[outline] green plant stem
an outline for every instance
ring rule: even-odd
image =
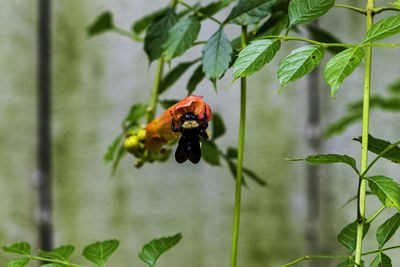
[[[368,255],[377,253],[389,250],[396,249],[400,248],[400,246],[392,246],[394,247],[389,247],[378,250],[376,250],[368,252],[362,254],[364,257],[364,255]]]
[[[49,262],[53,263],[60,264],[63,266],[70,267],[86,267],[86,266],[75,264],[74,264],[67,262],[59,260],[45,258],[45,257],[34,256],[30,255],[26,255],[26,257],[32,260],[36,260],[44,262]]]
[[[400,11],[400,8],[392,7],[382,7],[380,8],[374,8],[373,10],[374,14],[378,14],[384,11]]]
[[[239,229],[240,216],[241,198],[242,177],[243,159],[244,151],[245,131],[246,109],[246,89],[247,91],[246,77],[241,77],[241,88],[240,111],[240,123],[239,130],[238,153],[237,168],[236,179],[235,202],[234,216],[233,231],[233,235],[231,255],[231,267],[236,267],[238,245]],[[247,43],[247,27],[242,25],[241,38],[241,44],[242,48],[246,47]]]
[[[135,37],[133,32],[130,32],[115,26],[111,29],[111,30],[116,33],[120,34],[121,35],[129,38],[136,41]]]
[[[286,267],[291,266],[302,261],[310,259],[348,259],[352,257],[350,256],[339,256],[321,255],[309,255],[302,257],[284,265],[282,265],[282,267]]]
[[[283,41],[289,41],[291,40],[302,41],[318,45],[320,45],[325,48],[330,47],[390,47],[392,48],[400,46],[400,42],[399,44],[378,44],[372,43],[358,44],[338,43],[326,43],[320,42],[313,40],[298,37],[282,36],[269,35],[267,36],[262,36],[256,39],[256,40],[263,39],[279,39]]]
[[[369,224],[383,211],[386,207],[387,206],[382,206],[377,212],[364,222],[366,223],[364,224]]]
[[[368,143],[369,121],[369,111],[370,89],[371,73],[372,51],[372,47],[367,47],[366,50],[365,68],[364,79],[364,87],[363,110],[362,138],[361,166],[361,173],[364,173],[366,171],[368,163]],[[360,266],[361,262],[362,248],[363,232],[365,221],[365,211],[366,189],[366,180],[361,177],[360,178],[358,193],[358,206],[357,214],[358,212],[357,227],[356,252],[355,253],[355,266]],[[374,0],[368,0],[367,5],[367,25],[366,30],[368,31],[372,27],[373,23],[373,16]]]
[[[162,79],[164,64],[164,56],[162,55],[159,59],[156,74],[152,96],[151,103],[147,111],[146,121],[149,123],[153,120],[156,112],[158,98],[158,94]]]
[[[340,4],[335,4],[334,7],[345,8],[350,10],[355,11],[361,14],[366,15],[367,11],[366,13],[366,9],[363,9],[352,6]]]
[[[207,18],[217,23],[222,26],[223,24],[223,23],[211,16],[205,14],[198,11],[193,7],[186,3],[181,0],[177,0],[178,3],[189,9],[195,11],[198,16],[202,16]]]
[[[364,178],[368,171],[382,156],[395,147],[399,144],[400,144],[400,141],[398,141],[390,145],[386,148],[371,162],[366,169],[360,176],[360,177]]]

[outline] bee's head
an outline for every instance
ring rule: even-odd
[[[182,122],[186,121],[193,120],[197,121],[198,120],[198,116],[197,116],[192,112],[187,112],[186,114],[180,117],[180,121]]]

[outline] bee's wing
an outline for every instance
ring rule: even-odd
[[[190,148],[188,151],[188,156],[189,160],[193,163],[197,163],[200,161],[201,155],[200,141],[199,138],[196,138],[196,140],[193,140],[190,144]]]
[[[187,140],[186,138],[182,136],[179,141],[179,143],[175,153],[175,158],[178,163],[182,163],[186,161],[188,158],[188,145]]]

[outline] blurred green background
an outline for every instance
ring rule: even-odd
[[[182,232],[184,238],[177,246],[160,258],[157,266],[219,267],[229,265],[233,214],[234,182],[227,168],[212,167],[204,162],[197,165],[186,163],[179,166],[172,158],[165,164],[147,164],[139,170],[133,167],[134,159],[129,156],[124,158],[115,176],[110,178],[110,166],[102,161],[108,145],[120,131],[120,123],[133,103],[149,101],[155,74],[156,62],[149,66],[142,44],[112,33],[89,38],[86,33],[87,26],[104,10],[110,10],[114,15],[116,25],[128,30],[133,21],[158,8],[169,4],[167,0],[139,1],[117,0],[58,0],[52,2],[53,82],[53,190],[56,245],[72,244],[78,247],[72,261],[79,263],[86,262],[79,253],[85,245],[97,240],[115,238],[121,241],[120,247],[110,260],[110,266],[145,266],[136,255],[143,245],[154,238]],[[305,163],[284,161],[284,157],[304,157],[309,151],[305,142],[307,107],[306,78],[290,84],[278,96],[279,82],[276,76],[278,62],[301,44],[287,41],[278,53],[274,61],[249,79],[245,164],[269,182],[268,187],[261,187],[249,180],[243,194],[238,266],[279,266],[303,255],[314,253],[307,249],[305,233],[307,214]],[[9,245],[17,241],[29,241],[37,251],[37,199],[35,178],[36,148],[36,49],[37,1],[17,0],[0,0],[0,115],[0,245]],[[341,166],[324,166],[321,170],[320,253],[346,255],[346,250],[337,241],[336,236],[343,227],[355,219],[356,209],[354,202],[344,207],[345,202],[356,194],[357,180],[350,168]],[[218,84],[219,94],[215,93],[210,82],[204,80],[195,92],[223,116],[227,127],[227,134],[217,142],[220,147],[236,146],[239,121],[239,82],[225,92],[232,79],[231,69]],[[326,83],[321,79],[321,97],[322,129],[343,115],[346,103],[361,98],[364,68],[360,67],[345,81],[333,101]],[[332,9],[319,23],[345,42],[359,42],[365,33],[364,17],[343,9]],[[372,92],[386,94],[385,88],[400,76],[400,54],[398,49],[375,48],[374,52]],[[360,135],[361,124],[355,124],[339,136],[323,141],[323,152],[346,154],[360,159],[360,145],[350,139]],[[399,140],[400,124],[398,114],[375,111],[371,115],[370,129],[374,136],[392,141]],[[160,99],[183,99],[189,72]],[[399,179],[399,167],[382,159],[373,172]],[[199,40],[207,39],[218,27],[214,22],[207,21],[202,24]],[[171,64],[199,57],[201,46],[196,46]],[[372,196],[367,202],[367,215],[371,215],[381,206]],[[376,249],[375,238],[371,230],[364,247],[367,251]],[[229,25],[226,32],[231,39],[240,34],[236,25]],[[13,258],[0,251],[0,267]],[[394,265],[400,262],[399,253],[390,252]],[[335,266],[336,261],[322,261],[319,266]],[[389,244],[400,244],[400,238],[397,233]],[[341,1],[357,5],[364,6],[364,1]],[[228,15],[226,10],[215,16],[222,20]],[[376,5],[385,5],[386,1],[377,0]],[[399,43],[398,36],[387,41]],[[324,63],[332,56],[326,53]],[[395,210],[385,210],[387,216]],[[297,266],[309,266],[309,261]]]

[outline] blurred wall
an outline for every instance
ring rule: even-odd
[[[186,164],[178,165],[172,159],[164,164],[145,165],[141,170],[134,169],[132,157],[125,157],[115,177],[109,177],[110,168],[102,159],[108,145],[120,131],[120,122],[133,103],[148,101],[152,90],[156,64],[149,66],[141,44],[111,33],[89,39],[86,34],[86,28],[101,11],[110,10],[114,15],[116,25],[129,30],[132,21],[160,6],[167,5],[168,1],[107,1],[53,0],[53,64],[54,204],[56,244],[72,244],[78,247],[72,260],[77,263],[85,262],[79,254],[85,245],[96,240],[118,238],[122,243],[110,262],[110,266],[145,266],[136,256],[143,245],[154,238],[182,232],[184,238],[176,247],[161,257],[157,266],[229,266],[234,194],[234,182],[227,168],[212,167],[203,162],[197,165]],[[292,83],[278,96],[279,83],[276,74],[278,63],[293,49],[299,47],[300,43],[284,43],[275,60],[249,79],[245,164],[267,180],[270,186],[262,189],[251,181],[243,191],[242,214],[239,250],[239,266],[278,266],[309,253],[305,248],[306,185],[304,164],[284,161],[284,157],[301,157],[307,155],[304,136],[304,125],[306,118],[305,79]],[[36,46],[36,1],[0,0],[2,9],[0,19],[0,115],[0,156],[0,244],[9,245],[21,239],[36,244],[36,220],[34,211],[37,199],[34,179],[36,138],[35,96]],[[356,193],[357,179],[347,167],[326,166],[322,169],[321,242],[323,251],[332,254],[347,254],[335,238],[342,227],[354,220],[355,202],[343,208],[344,203]],[[213,109],[223,115],[227,126],[227,135],[217,143],[222,147],[236,146],[239,120],[239,90],[237,82],[228,92],[224,90],[231,83],[232,72],[228,71],[223,80],[218,83],[219,93],[215,94],[209,81],[203,81],[197,91]],[[327,85],[321,78],[323,127],[339,118],[347,102],[361,97],[363,68],[358,68],[343,84],[333,101]],[[364,32],[364,17],[345,10],[334,9],[319,21],[321,25],[331,29],[342,41],[355,42],[362,39]],[[393,73],[399,73],[399,52],[395,50],[376,48],[374,52],[372,92],[382,93],[393,80]],[[362,127],[358,123],[341,135],[324,142],[324,151],[351,155],[359,160],[360,145],[350,139],[359,135]],[[399,138],[400,125],[395,114],[376,112],[371,115],[371,132],[376,136],[394,141]],[[186,75],[160,99],[181,98],[186,97],[185,84],[190,75]],[[383,160],[375,170],[395,178],[400,168]],[[218,28],[214,22],[206,22],[202,27],[199,40],[204,40]],[[182,59],[174,60],[173,64],[198,57],[202,47],[197,46],[186,53]],[[368,202],[367,214],[373,214],[380,204],[371,198]],[[376,249],[375,236],[367,236],[366,249]],[[240,34],[235,26],[227,26],[230,39]],[[10,256],[0,252],[0,266],[5,265]],[[335,262],[324,262],[320,266],[335,266]],[[216,16],[222,19],[228,15],[222,11]],[[397,234],[391,243],[398,244],[400,240]],[[399,36],[390,40],[398,43]],[[324,63],[332,56],[327,54]],[[393,262],[400,262],[399,255]]]

